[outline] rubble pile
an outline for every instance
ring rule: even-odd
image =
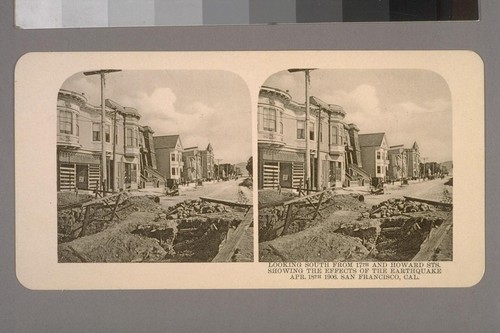
[[[199,199],[193,200],[188,200],[181,202],[174,206],[168,209],[166,213],[166,217],[170,219],[175,219],[193,217],[201,215],[199,214],[222,213],[228,211],[225,205],[207,202]]]
[[[431,205],[424,203],[412,201],[402,198],[396,199],[392,198],[388,200],[380,203],[380,204],[372,206],[372,210],[369,212],[365,212],[361,213],[361,218],[384,218],[388,217],[397,216],[407,213],[424,212],[434,212],[435,208]]]

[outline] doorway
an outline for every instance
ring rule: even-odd
[[[77,164],[76,167],[76,186],[78,189],[87,190],[88,188],[88,165],[81,165]]]
[[[283,188],[291,188],[292,186],[292,163],[285,163],[281,162],[280,165],[280,186]]]

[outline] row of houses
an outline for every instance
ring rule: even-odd
[[[198,146],[184,148],[181,139],[179,135],[166,135],[164,136],[157,136],[153,137],[154,144],[158,163],[158,170],[169,179],[173,182],[177,183],[186,182],[192,182],[198,180],[209,180],[214,179],[214,171],[215,163],[214,152],[211,144],[209,143],[206,149],[199,149]]]
[[[139,122],[141,115],[137,109],[123,106],[109,99],[105,100],[104,132],[101,126],[101,106],[95,106],[89,103],[86,95],[63,89],[58,92],[57,109],[57,191],[81,189],[82,190],[94,190],[102,184],[106,190],[115,191],[126,189],[136,189],[151,186],[157,187],[185,181],[193,181],[203,179],[210,179],[214,177],[214,153],[211,145],[202,150],[195,147],[184,149],[179,135],[155,136],[150,126],[141,126]],[[106,159],[106,176],[101,175],[101,164],[103,143]],[[105,184],[100,183],[105,179]]]
[[[289,93],[272,87],[262,86],[259,94],[258,111],[258,161],[259,189],[270,188],[290,188],[305,187],[306,140],[309,140],[310,158],[309,162],[311,189],[320,189],[336,187],[365,186],[387,181],[392,179],[413,178],[419,177],[420,152],[416,141],[410,149],[403,146],[389,146],[385,133],[361,133],[357,125],[345,121],[346,112],[341,106],[324,102],[314,96],[310,97],[310,112],[308,120],[308,133],[305,134],[306,106],[293,100]]]

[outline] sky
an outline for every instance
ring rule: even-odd
[[[429,70],[408,69],[358,70],[344,69],[334,70],[318,69],[310,72],[310,84],[309,95],[314,96],[329,104],[336,104],[342,106],[346,112],[345,122],[356,124],[360,129],[360,134],[385,132],[389,146],[404,144],[409,149],[416,140],[420,148],[420,156],[428,161],[441,162],[452,160],[452,112],[451,95],[448,85],[440,75]],[[305,103],[305,83],[303,72],[291,73],[284,71],[271,76],[263,85],[288,91],[295,102]]]
[[[220,163],[235,163],[246,162],[251,155],[251,108],[249,91],[244,81],[238,76],[226,71],[177,70],[173,71],[134,71],[128,70],[106,74],[105,98],[109,98],[123,106],[136,108],[141,115],[140,124],[150,126],[153,130],[155,136],[179,134],[184,148],[196,146],[204,150],[210,142],[216,159],[222,159]],[[100,75],[86,76],[78,72],[66,80],[61,88],[85,94],[90,104],[100,106]]]

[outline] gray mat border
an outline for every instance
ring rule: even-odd
[[[500,56],[497,41],[499,30],[500,3],[496,1],[482,1],[481,22],[387,23],[353,23],[260,26],[76,29],[36,30],[14,29],[13,1],[1,1],[0,6],[0,106],[0,330],[6,332],[197,332],[283,332],[287,331],[308,332],[364,332],[494,332],[500,329],[499,246],[500,229],[496,217],[500,212],[497,200],[500,195],[500,175],[496,143],[500,140],[496,127],[500,122],[498,107],[500,103]],[[459,289],[275,290],[171,291],[31,291],[22,287],[15,278],[13,123],[13,84],[15,63],[22,54],[32,51],[52,51],[259,50],[298,50],[303,49],[387,50],[394,49],[464,49],[476,51],[485,61],[486,81],[486,206],[486,275],[476,287]]]

